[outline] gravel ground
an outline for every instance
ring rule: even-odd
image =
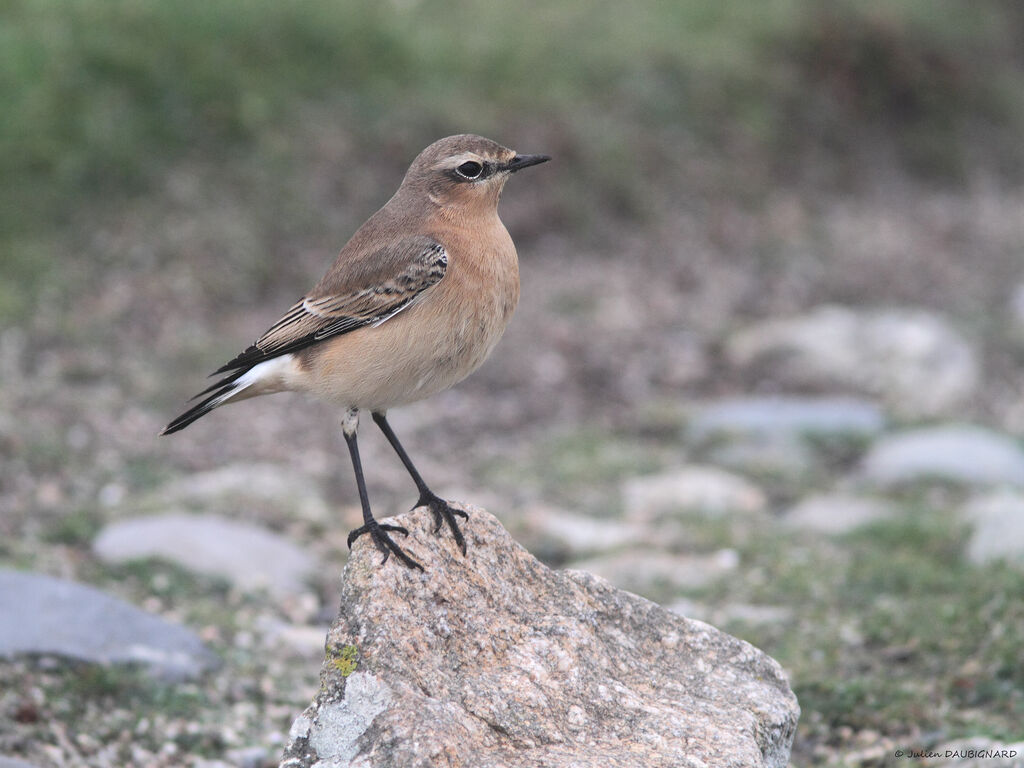
[[[354,484],[334,410],[285,394],[223,409],[175,437],[156,439],[160,428],[202,383],[202,375],[242,348],[317,277],[354,224],[373,208],[368,193],[326,182],[319,152],[337,149],[315,143],[288,203],[319,223],[300,235],[264,200],[253,200],[215,170],[185,166],[169,174],[163,191],[80,227],[59,279],[37,313],[0,332],[0,564],[83,581],[191,628],[225,661],[221,669],[186,685],[155,682],[136,670],[73,664],[45,656],[0,662],[0,755],[17,755],[38,766],[274,766],[291,722],[315,693],[325,627],[336,611],[338,575],[346,557],[345,535],[358,519]],[[1024,195],[979,178],[963,192],[938,191],[897,178],[841,196],[776,190],[754,204],[668,196],[643,224],[597,218],[588,236],[560,226],[540,175],[506,192],[504,219],[520,247],[523,303],[491,361],[457,389],[394,413],[394,427],[437,492],[484,505],[514,531],[527,531],[539,505],[550,504],[579,515],[615,520],[624,513],[619,489],[630,479],[700,455],[679,436],[693,404],[737,394],[790,392],[794,387],[765,370],[732,366],[723,351],[734,331],[831,303],[862,309],[916,307],[942,317],[964,337],[979,360],[980,380],[970,400],[931,420],[986,423],[1019,439],[1024,433],[1024,321],[1018,309],[1024,252]],[[306,593],[275,599],[160,561],[111,566],[92,554],[91,541],[108,522],[159,511],[211,512],[258,524],[302,546],[319,565]],[[859,748],[866,756],[854,765],[883,765],[890,746],[923,744],[919,713],[909,704],[889,726],[843,716],[842,693],[833,693],[828,708],[809,696],[794,764],[831,765]],[[772,518],[799,499],[837,484],[856,463],[862,445],[839,452],[822,479],[764,479],[769,513],[764,551],[841,569],[851,550],[822,540],[796,545],[772,538]],[[370,492],[379,515],[406,509],[414,491],[385,442],[367,429],[362,445]],[[208,471],[255,464],[272,467],[287,489],[279,497],[232,491],[175,497],[168,489]],[[956,737],[1009,721],[960,699],[942,731]],[[782,633],[774,629],[749,636],[793,669],[798,695],[807,673],[799,654],[835,650],[787,647]],[[795,602],[811,633],[828,590],[803,605],[804,583],[762,590],[760,602]],[[687,531],[710,550],[754,547],[704,520]],[[740,603],[741,594],[660,589],[654,584],[650,597]],[[925,502],[947,509],[963,494],[929,491]],[[861,394],[854,387],[810,385],[810,394]],[[1024,638],[1019,614],[1011,614],[1005,630]],[[865,643],[838,630],[822,641]],[[558,565],[570,555],[556,545],[547,558]],[[953,660],[930,656],[943,669]]]

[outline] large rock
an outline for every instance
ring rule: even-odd
[[[218,666],[219,661],[190,630],[166,621],[91,587],[30,572],[0,570],[0,657],[55,655],[102,664],[128,664],[144,666],[159,676],[168,679],[194,678],[206,670]]]
[[[979,383],[980,369],[976,354],[970,344],[940,316],[916,309],[856,310],[828,304],[815,309],[805,315],[762,322],[738,332],[726,344],[726,354],[733,366],[755,369],[759,376],[770,377],[789,387],[828,391],[838,388],[882,398],[893,411],[907,418],[929,417],[953,413],[970,403]]]
[[[281,536],[258,526],[213,515],[196,515],[171,513],[116,521],[105,527],[93,541],[93,550],[98,557],[106,562],[117,563],[149,558],[162,558],[191,571],[223,578],[243,589],[265,589],[277,596],[300,594],[308,589],[304,583],[315,574],[316,561],[309,553]]]
[[[1013,438],[979,427],[968,425],[946,425],[911,430],[889,435],[875,443],[863,460],[862,475],[869,482],[884,487],[924,480],[935,480],[972,485],[1006,485],[1024,487],[1024,451]]]
[[[396,519],[410,531],[400,542],[427,567],[425,572],[413,571],[392,560],[381,566],[381,555],[365,536],[356,543],[343,575],[341,613],[328,634],[321,689],[312,705],[293,723],[283,768],[395,767],[558,768],[661,766],[786,766],[800,710],[779,665],[754,647],[698,621],[683,618],[585,572],[551,571],[514,543],[495,518],[473,508],[464,526],[469,554],[461,555],[448,534],[434,535],[432,519],[420,509]]]

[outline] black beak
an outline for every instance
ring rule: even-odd
[[[541,154],[521,155],[518,154],[505,164],[505,169],[510,172],[515,172],[519,170],[546,162],[550,160],[550,156]]]

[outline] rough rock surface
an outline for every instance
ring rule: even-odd
[[[192,678],[218,665],[219,661],[190,630],[166,621],[91,587],[34,573],[0,569],[0,658],[21,655],[56,655],[102,664],[138,664],[167,679]]]
[[[660,766],[786,766],[800,708],[779,665],[756,648],[698,621],[683,618],[585,572],[550,570],[510,539],[496,519],[472,507],[464,527],[469,553],[462,557],[449,535],[434,536],[430,516],[421,508],[396,519],[410,530],[402,544],[427,567],[422,573],[390,561],[382,566],[380,554],[365,536],[356,543],[343,576],[341,614],[329,632],[321,688],[313,704],[294,722],[282,766],[288,768],[363,766],[511,768],[560,768]]]
[[[98,557],[106,562],[119,563],[153,557],[162,558],[194,572],[222,577],[243,589],[266,589],[274,595],[300,594],[308,589],[304,584],[314,573],[317,564],[308,552],[279,535],[258,526],[213,515],[165,514],[116,521],[105,527],[93,541],[93,550]]]

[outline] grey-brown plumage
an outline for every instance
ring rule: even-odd
[[[223,404],[284,390],[308,392],[345,408],[344,430],[356,472],[365,524],[350,535],[350,540],[367,531],[387,557],[391,552],[411,567],[421,567],[400,549],[373,518],[366,497],[356,441],[359,409],[369,410],[411,474],[420,492],[419,503],[430,507],[439,523],[446,520],[462,550],[466,547],[454,517],[459,512],[430,492],[387,423],[386,409],[425,398],[462,380],[484,361],[500,337],[519,299],[518,263],[515,248],[496,211],[500,193],[510,173],[549,160],[544,155],[522,155],[477,135],[448,136],[426,148],[413,162],[396,194],[356,232],[319,283],[292,307],[252,345],[214,373],[222,377],[196,397],[200,402],[169,423],[162,434],[174,433]]]

